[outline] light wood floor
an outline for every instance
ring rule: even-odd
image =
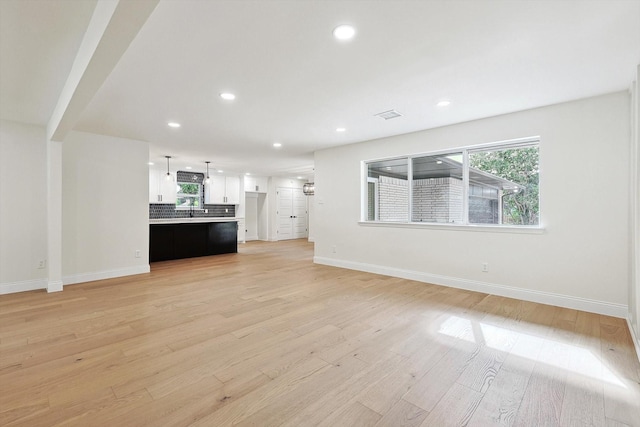
[[[152,264],[151,274],[69,286],[61,293],[33,292],[0,296],[0,426],[224,426],[229,425],[252,426],[441,426],[456,425],[607,426],[640,425],[640,368],[626,324],[620,319],[387,277],[312,264],[312,245],[301,240],[277,243],[257,242],[242,245],[238,254]]]

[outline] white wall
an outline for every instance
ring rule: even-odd
[[[46,287],[47,269],[37,269],[40,260],[45,260],[47,256],[47,172],[46,133],[43,127],[2,120],[0,124],[0,205],[0,294],[42,288]]]
[[[268,194],[263,193],[259,193],[257,201],[257,213],[258,221],[257,225],[258,231],[258,240],[268,240],[268,233],[269,215],[268,206],[269,208],[268,199]]]
[[[144,142],[72,131],[63,143],[62,210],[63,222],[62,226],[63,282],[67,284],[147,272],[149,271],[148,250],[149,229],[148,214],[148,143]],[[141,258],[135,258],[135,250],[140,250]]]
[[[627,91],[613,94],[445,127],[320,151],[315,156],[316,211],[315,216],[315,262],[394,275],[615,315],[623,318],[627,314],[629,277],[629,163],[626,158],[629,148],[629,96]],[[359,225],[361,201],[361,161],[399,155],[423,153],[457,147],[534,136],[540,135],[541,199],[541,217],[545,231],[541,234],[527,234],[418,228],[378,227]],[[489,262],[489,273],[480,272],[482,262]]]
[[[630,273],[631,277],[629,289],[629,320],[631,331],[635,338],[636,350],[640,358],[640,128],[640,65],[637,66],[636,79],[631,88],[630,141],[630,164],[631,168],[630,213],[631,230],[630,237]]]
[[[315,210],[315,205],[316,203],[314,194],[313,196],[308,196],[308,239],[309,242],[315,242],[315,229],[313,226],[314,222]]]

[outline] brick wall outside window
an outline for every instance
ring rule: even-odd
[[[462,181],[458,179],[449,177],[437,178],[419,179],[413,181],[413,193],[412,220],[416,222],[459,223],[463,222],[463,188]]]

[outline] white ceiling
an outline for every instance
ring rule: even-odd
[[[205,160],[226,171],[274,175],[309,174],[316,149],[394,135],[611,92],[628,88],[640,59],[640,0],[569,1],[319,1],[220,1],[162,0],[75,125],[78,130],[150,141],[152,159],[162,164],[163,155],[173,155],[177,165],[204,169]],[[45,124],[61,89],[95,3],[91,1],[5,1],[0,1],[0,81],[2,118]],[[356,26],[357,36],[350,42],[337,42],[332,36],[332,29],[343,22]],[[404,116],[386,122],[373,114],[394,108]],[[218,98],[219,92],[231,91],[238,96],[232,103]],[[439,108],[435,104],[444,98],[453,101],[449,107]],[[167,128],[168,120],[182,123],[180,130]],[[284,146],[276,151],[271,145],[280,141]],[[345,133],[336,133],[336,127],[348,128]]]
[[[44,125],[48,122],[69,73],[95,5],[95,0],[63,0],[45,1],[23,0],[0,0],[0,118],[19,122]]]

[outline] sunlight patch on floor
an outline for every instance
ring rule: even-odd
[[[624,388],[628,387],[608,368],[603,364],[601,360],[586,348],[524,333],[455,316],[449,316],[440,326],[438,332],[444,335],[509,353],[524,358],[533,360],[591,378]],[[531,346],[513,346],[515,340],[532,340],[541,347],[546,344],[546,351],[531,351]]]

